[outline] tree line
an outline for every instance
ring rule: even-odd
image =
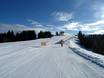
[[[64,31],[59,31],[61,32],[56,32],[56,36],[60,36],[64,35]]]
[[[49,31],[43,31],[45,32],[41,31],[38,33],[38,36],[35,31],[31,30],[25,31],[14,33],[14,31],[10,31],[10,30],[6,33],[0,33],[0,43],[4,42],[8,42],[19,41],[31,40],[35,39],[46,38],[51,38],[53,36],[51,32]]]
[[[83,34],[80,30],[78,34],[78,39],[81,45],[82,45],[86,48],[94,50],[94,52],[101,54],[103,54],[104,56],[104,34],[102,35],[94,35],[96,34],[91,35],[87,35]]]

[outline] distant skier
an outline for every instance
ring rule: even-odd
[[[62,40],[60,41],[61,47],[63,47],[64,41]]]

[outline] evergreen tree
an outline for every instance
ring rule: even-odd
[[[40,31],[38,34],[38,38],[50,38],[54,35],[50,34],[52,33],[48,31],[42,32],[44,31]]]
[[[89,49],[91,49],[95,51],[96,53],[103,54],[104,56],[104,45],[103,47],[104,43],[104,35],[85,35],[81,33],[83,32],[79,31],[78,36],[79,42],[85,47]]]
[[[59,36],[58,32],[56,32],[56,36]]]
[[[0,42],[6,42],[19,41],[29,40],[36,39],[36,35],[35,31],[23,31],[19,33],[16,33],[16,35],[14,35],[14,32],[9,30],[7,33],[0,33]]]

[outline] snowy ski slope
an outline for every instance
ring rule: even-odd
[[[40,46],[40,42],[43,41],[42,39],[38,40],[26,41],[16,42],[8,43],[4,43],[0,44],[0,78],[104,78],[104,68],[101,67],[95,64],[90,61],[85,59],[82,57],[78,55],[69,48],[67,47],[69,46],[60,47],[60,45],[58,44],[53,44],[55,43],[64,37],[54,37],[51,39],[45,39],[47,43],[47,46]]]

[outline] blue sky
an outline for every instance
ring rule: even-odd
[[[104,33],[104,0],[0,0],[0,31],[5,31],[5,29],[13,29],[13,26],[15,29],[19,27],[19,29],[21,28],[25,29],[32,28],[38,28],[45,29],[53,31],[55,30],[56,31],[64,30],[66,32],[70,33],[74,33],[74,34],[80,30],[81,30],[86,33],[94,33],[98,34],[100,33]]]

